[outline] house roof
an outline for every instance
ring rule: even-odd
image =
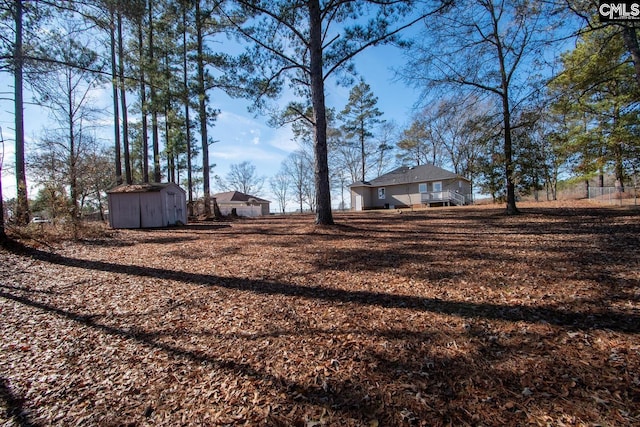
[[[170,183],[155,183],[133,184],[123,184],[113,188],[106,192],[109,193],[140,193],[155,192],[159,192],[168,187],[175,187],[184,192],[186,191],[177,185],[177,184],[169,182]]]
[[[467,179],[454,173],[433,165],[419,165],[414,167],[402,166],[367,182],[362,181],[351,184],[350,187],[376,187],[405,184],[409,183],[428,182],[459,178],[465,180]]]
[[[232,191],[228,192],[218,193],[212,196],[219,202],[245,202],[270,203],[270,201],[266,200],[250,195],[237,191]]]

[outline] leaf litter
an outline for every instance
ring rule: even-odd
[[[4,425],[230,425],[305,426],[514,425],[632,425],[640,423],[640,226],[638,210],[577,205],[567,209],[542,204],[526,206],[521,216],[505,217],[497,208],[460,208],[405,212],[336,213],[336,227],[313,226],[311,216],[284,216],[237,220],[222,227],[200,222],[173,229],[111,231],[108,237],[54,243],[45,247],[26,240],[0,252],[0,422]]]

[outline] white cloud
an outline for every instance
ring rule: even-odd
[[[219,159],[235,162],[249,161],[253,162],[257,160],[276,160],[280,158],[277,154],[265,149],[251,145],[235,144],[215,144],[210,153],[214,163]]]
[[[229,127],[233,129],[241,129],[245,131],[253,129],[258,129],[265,126],[261,122],[255,119],[250,117],[225,110],[220,113],[217,118],[216,123],[216,127]]]
[[[283,127],[275,130],[272,134],[268,141],[268,145],[284,152],[289,153],[299,149],[299,145],[293,138],[293,134],[290,127]]]
[[[223,111],[218,117],[216,125],[213,129],[214,135],[214,139],[218,140],[223,143],[227,143],[231,142],[245,144],[260,145],[262,139],[261,137],[263,129],[268,129],[265,125],[255,119],[231,112]]]
[[[259,130],[255,129],[251,129],[249,132],[249,134],[251,137],[251,144],[256,145],[260,145],[261,139],[261,133]]]

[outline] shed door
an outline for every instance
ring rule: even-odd
[[[363,199],[362,195],[358,194],[356,194],[355,197],[355,210],[357,211],[361,211],[362,209],[362,203]]]
[[[167,192],[166,203],[167,225],[172,225],[176,224],[177,220],[177,214],[176,193]]]
[[[154,192],[150,192],[146,193],[140,193],[140,227],[145,228],[162,227],[166,224],[163,223],[163,213],[162,198],[160,197],[160,193]]]

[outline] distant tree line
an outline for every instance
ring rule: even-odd
[[[282,209],[292,200],[300,210],[313,210],[318,224],[332,224],[331,193],[386,171],[395,163],[440,165],[472,180],[477,190],[506,201],[507,213],[517,213],[516,196],[546,189],[552,198],[561,175],[585,180],[613,173],[622,192],[627,178],[637,173],[639,165],[638,116],[640,53],[635,25],[623,22],[599,23],[596,0],[535,1],[531,0],[321,1],[132,0],[38,1],[0,0],[0,71],[12,76],[13,92],[5,95],[14,101],[16,199],[12,205],[12,220],[25,225],[30,216],[26,174],[41,190],[34,203],[56,215],[66,215],[75,223],[89,207],[103,211],[105,190],[115,184],[172,181],[186,185],[189,203],[201,195],[209,209],[213,165],[208,152],[215,139],[211,134],[220,107],[215,98],[220,93],[251,99],[254,111],[269,114],[274,125],[290,125],[301,148],[289,156],[268,184]],[[354,83],[354,60],[365,48],[388,43],[407,50],[407,61],[397,75],[422,95],[411,122],[401,125],[385,121],[372,88],[362,79]],[[28,153],[24,146],[24,87],[28,88],[53,121]],[[349,102],[340,109],[326,107],[325,86],[329,81],[351,86]],[[108,90],[114,100],[109,112],[95,110],[96,92]],[[97,138],[96,127],[113,122],[113,142],[105,144]],[[298,99],[279,109],[274,100],[288,87]],[[240,52],[225,50],[230,37],[247,49]]]

